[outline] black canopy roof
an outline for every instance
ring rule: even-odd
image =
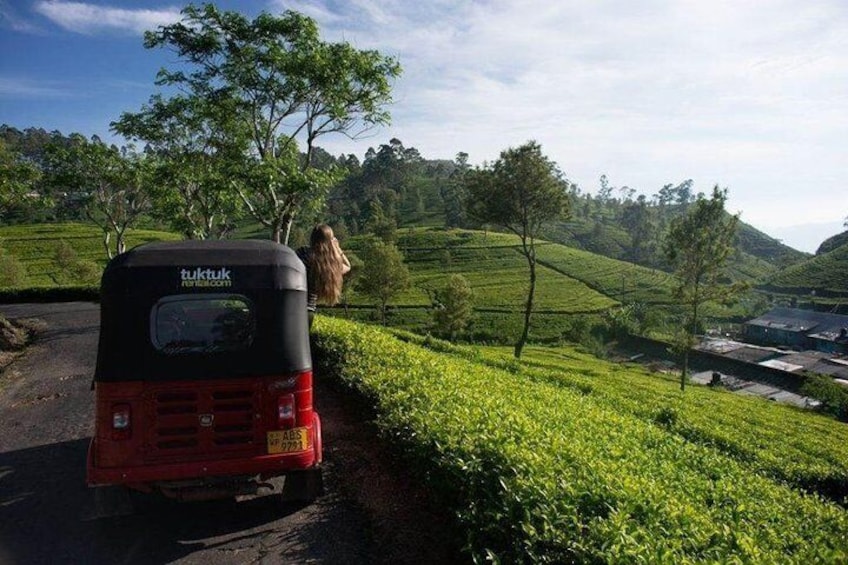
[[[286,373],[311,369],[306,302],[306,268],[291,248],[269,241],[249,240],[159,242],[140,246],[116,257],[106,266],[101,283],[101,328],[95,381],[207,379]],[[158,302],[169,295],[231,294],[247,297],[256,317],[256,337],[248,350],[201,355],[193,354],[168,355],[156,349],[151,340],[151,313]]]
[[[150,287],[162,288],[173,284],[177,288],[185,288],[182,279],[193,274],[197,268],[229,268],[232,288],[267,288],[306,291],[306,269],[293,250],[283,245],[266,240],[189,240],[187,241],[159,242],[142,245],[116,257],[107,265],[102,279],[101,292],[105,298],[120,293],[120,286],[130,293]]]

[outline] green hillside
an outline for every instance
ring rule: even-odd
[[[740,221],[737,234],[738,245],[741,252],[777,267],[784,267],[804,261],[810,255],[794,249],[771,237],[750,225]]]
[[[482,310],[491,309],[512,312],[520,312],[527,294],[527,260],[519,253],[519,239],[513,235],[460,230],[420,229],[400,230],[398,246],[403,252],[412,277],[412,287],[395,301],[393,305],[427,307],[431,304],[427,291],[441,288],[451,274],[460,274],[468,280],[475,294],[475,307]],[[541,265],[538,270],[536,310],[559,313],[596,312],[605,310],[618,304],[615,299],[566,274]],[[354,295],[350,302],[355,305],[371,304],[367,299]],[[355,238],[349,244],[355,252],[362,241]]]
[[[780,268],[797,263],[806,259],[809,255],[793,249],[747,224],[740,222],[737,234],[738,251],[729,261],[729,273],[736,280],[754,283],[762,281],[776,272]],[[611,258],[634,262],[631,235],[623,228],[613,223],[607,223],[579,217],[563,222],[556,223],[544,230],[544,237],[550,241],[581,249]],[[649,266],[662,268],[665,264],[654,242],[643,263]]]
[[[92,225],[72,223],[63,224],[46,224],[7,226],[0,227],[0,246],[6,253],[19,261],[25,269],[25,277],[18,288],[45,287],[67,284],[84,284],[92,281],[78,281],[63,279],[58,276],[55,257],[63,242],[68,244],[79,260],[90,262],[100,268],[104,267],[107,259],[103,244],[101,231]],[[167,232],[148,230],[130,230],[127,234],[127,248],[152,241],[180,239],[178,235]]]
[[[813,291],[817,295],[823,297],[848,297],[848,243],[831,251],[811,258],[802,263],[787,268],[767,279],[762,287],[766,290],[783,293],[809,296]]]
[[[373,405],[376,423],[446,509],[454,513],[462,543],[474,559],[501,562],[682,563],[705,562],[775,563],[836,563],[848,560],[848,511],[836,501],[846,496],[848,428],[834,420],[759,400],[698,387],[679,393],[671,380],[590,359],[572,350],[532,350],[530,367],[501,359],[499,350],[456,348],[446,343],[406,334],[407,343],[372,327],[321,317],[316,324],[317,370],[348,385]]]
[[[822,242],[816,252],[816,255],[820,255],[834,250],[844,245],[848,245],[848,231],[845,231],[829,238]]]
[[[601,293],[623,303],[635,303],[633,302],[668,304],[672,302],[673,277],[668,273],[562,245],[550,244],[538,247],[537,257],[540,263],[556,271],[580,281]]]

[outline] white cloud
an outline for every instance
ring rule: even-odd
[[[72,96],[73,94],[70,90],[56,83],[45,83],[33,81],[29,79],[16,77],[6,77],[0,76],[0,97],[8,96],[13,97],[61,97]]]
[[[30,33],[40,33],[39,28],[19,15],[17,11],[4,0],[0,0],[0,28],[4,28],[9,29],[15,32]]]
[[[329,150],[362,153],[366,147],[397,137],[429,157],[451,158],[459,151],[467,151],[475,163],[494,159],[502,149],[534,138],[582,188],[594,190],[601,174],[650,194],[666,183],[693,178],[701,191],[716,183],[730,188],[731,206],[742,206],[747,221],[800,223],[848,214],[848,193],[841,185],[848,148],[848,1],[765,0],[748,4],[734,0],[603,0],[592,2],[507,1],[301,0],[273,4],[305,11],[317,19],[325,37],[398,56],[405,72],[394,88],[393,124],[389,131],[355,145],[342,139],[322,141]]]
[[[166,25],[178,21],[181,17],[178,8],[169,8],[157,10],[139,9],[126,9],[75,2],[41,1],[35,4],[34,9],[58,25],[73,32],[89,35],[105,31],[116,31],[140,34],[147,30],[151,30],[161,25]]]

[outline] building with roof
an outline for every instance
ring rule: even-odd
[[[743,332],[747,340],[753,343],[787,347],[802,350],[814,350],[837,354],[848,354],[848,316],[793,308],[778,307],[759,317],[749,321],[743,325]]]

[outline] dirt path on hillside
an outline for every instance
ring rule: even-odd
[[[452,535],[446,517],[428,503],[425,490],[408,479],[406,471],[379,441],[365,411],[343,391],[316,376],[315,403],[323,421],[326,495],[310,506],[286,505],[273,496],[240,502],[226,501],[191,503],[151,502],[132,515],[104,520],[86,520],[93,510],[93,494],[85,485],[85,455],[93,429],[93,394],[89,388],[96,355],[99,320],[98,306],[87,303],[0,306],[0,312],[9,318],[38,318],[46,322],[32,346],[0,375],[0,564],[54,563],[201,563],[205,565],[240,563],[448,563],[460,561],[448,540]]]

